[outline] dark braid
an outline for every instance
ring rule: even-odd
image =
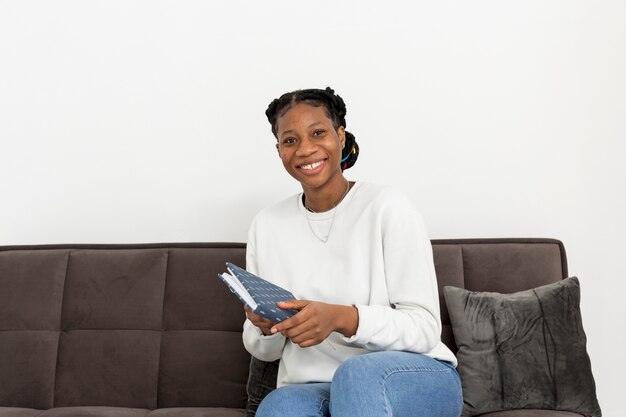
[[[336,130],[341,126],[346,127],[345,117],[347,112],[345,103],[341,97],[335,93],[332,88],[328,87],[324,90],[318,89],[310,89],[298,90],[284,94],[279,98],[273,100],[268,107],[266,111],[266,115],[271,125],[274,136],[277,137],[277,123],[279,118],[295,105],[299,103],[304,102],[316,107],[323,106],[329,119],[331,119]],[[354,135],[346,131],[345,134],[346,138],[345,145],[342,151],[341,167],[342,171],[353,166],[357,159],[359,154],[359,147],[355,139]]]

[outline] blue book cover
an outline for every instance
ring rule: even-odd
[[[245,305],[256,314],[276,323],[280,322],[296,314],[298,310],[288,310],[282,309],[276,306],[277,302],[282,301],[295,300],[294,295],[290,292],[255,275],[227,261],[226,266],[229,273],[218,274],[218,276]]]

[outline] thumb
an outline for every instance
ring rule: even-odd
[[[278,302],[276,303],[279,308],[286,309],[291,309],[300,310],[310,303],[310,301],[308,300],[288,300],[290,301]]]

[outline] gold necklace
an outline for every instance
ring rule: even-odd
[[[312,233],[317,239],[323,243],[327,242],[330,236],[331,231],[334,223],[334,219],[336,214],[335,208],[341,203],[348,193],[350,189],[350,183],[351,182],[347,181],[347,186],[346,190],[343,195],[333,207],[326,211],[333,211],[329,228],[328,233],[325,238],[321,238],[314,230],[309,217],[305,212],[305,216],[310,229]],[[304,195],[304,206],[307,211],[314,213],[319,213],[310,209],[306,201],[306,195]]]

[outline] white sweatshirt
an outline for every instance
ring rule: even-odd
[[[330,382],[337,367],[349,357],[370,351],[393,350],[417,352],[456,364],[456,356],[440,341],[441,327],[438,292],[431,247],[421,216],[405,195],[391,188],[365,183],[356,183],[340,204],[334,209],[324,213],[311,213],[304,208],[301,193],[260,211],[251,224],[248,240],[246,269],[291,291],[296,298],[346,305],[354,305],[358,308],[359,322],[356,334],[349,339],[334,331],[324,343],[303,349],[280,334],[265,336],[248,319],[244,324],[243,341],[247,350],[258,359],[272,361],[280,358],[277,386],[311,382]],[[324,243],[318,238],[326,235],[329,239]]]

